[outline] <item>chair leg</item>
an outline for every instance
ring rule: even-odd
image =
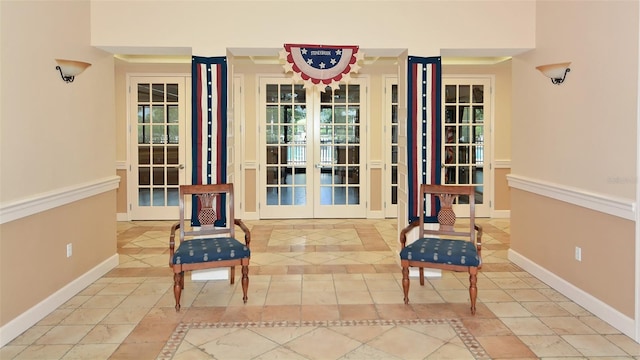
[[[471,311],[472,315],[475,315],[476,311],[477,288],[476,283],[477,285],[477,277],[478,269],[475,267],[471,267],[470,269],[469,267],[469,272],[470,276],[469,277],[470,285],[469,289],[471,304]]]
[[[246,265],[242,265],[242,277],[241,281],[243,293],[243,302],[246,304],[248,298],[247,295],[248,287],[249,283],[248,274],[248,266]]]
[[[403,266],[402,269],[402,284],[404,295],[404,304],[408,304],[409,300],[408,296],[410,283],[409,278],[409,270],[408,266]]]
[[[230,269],[230,284],[234,284],[235,282],[235,266],[231,266]]]
[[[419,273],[420,285],[423,286],[424,286],[425,282],[424,277],[424,268],[420,267],[419,268]]]
[[[175,307],[176,311],[180,311],[180,301],[181,293],[184,285],[184,272],[180,272],[178,273],[174,273],[174,294],[176,303]]]

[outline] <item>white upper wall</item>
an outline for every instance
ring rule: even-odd
[[[114,53],[133,54],[190,54],[202,56],[223,56],[228,48],[279,49],[286,43],[345,45],[355,44],[364,49],[409,49],[409,53],[416,56],[459,55],[511,55],[535,47],[535,1],[398,1],[159,1],[91,1],[91,44]]]

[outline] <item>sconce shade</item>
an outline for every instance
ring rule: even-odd
[[[92,64],[80,61],[61,59],[55,59],[58,65],[56,69],[60,71],[61,76],[64,81],[68,83],[73,82],[74,78],[81,73]]]
[[[563,82],[566,76],[566,73],[570,71],[569,64],[570,66],[571,62],[566,62],[562,63],[542,65],[535,68],[547,77],[550,78],[553,84],[559,84]]]

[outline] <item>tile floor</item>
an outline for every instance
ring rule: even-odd
[[[507,260],[510,235],[508,219],[484,219],[483,257],[484,265],[478,279],[479,297],[476,317],[469,314],[467,274],[445,272],[441,278],[431,279],[421,288],[416,279],[411,282],[410,305],[404,306],[396,254],[397,235],[396,220],[281,220],[245,221],[252,231],[249,301],[244,305],[238,280],[234,286],[225,281],[193,282],[186,276],[181,311],[176,314],[172,289],[172,274],[168,266],[168,234],[170,222],[123,222],[118,224],[118,248],[121,264],[0,350],[1,359],[368,359],[640,359],[640,345]]]

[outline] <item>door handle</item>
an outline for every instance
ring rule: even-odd
[[[182,164],[178,164],[180,165],[173,167],[180,170],[181,170],[185,168],[186,167]]]

